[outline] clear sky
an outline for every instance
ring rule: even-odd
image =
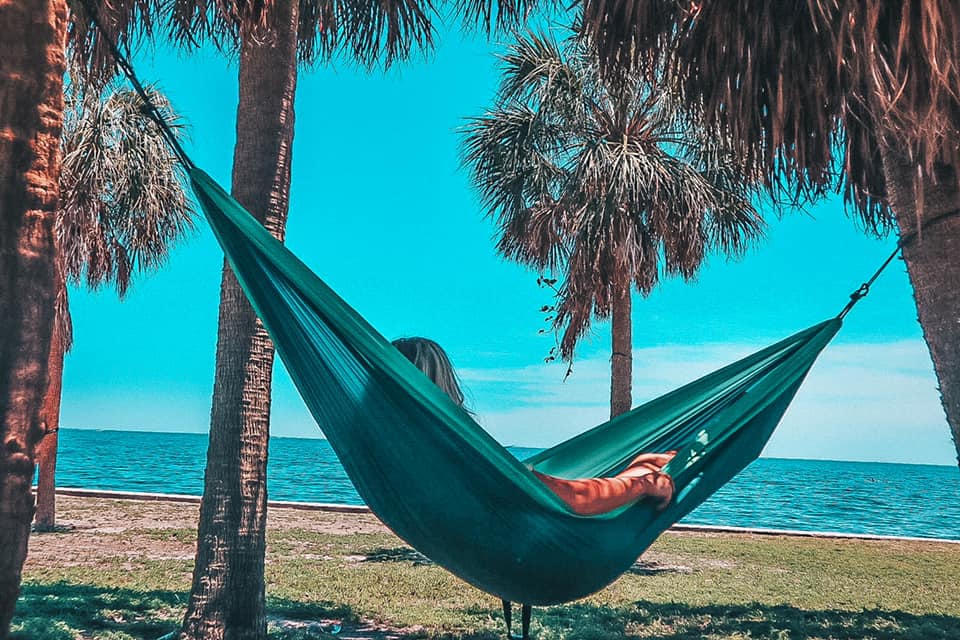
[[[493,247],[494,226],[483,218],[459,158],[460,126],[490,105],[496,83],[496,43],[447,32],[431,57],[371,75],[343,64],[302,71],[299,81],[288,245],[388,338],[424,334],[444,344],[462,374],[470,403],[484,425],[504,444],[545,447],[605,420],[608,410],[609,327],[600,324],[581,346],[572,377],[564,382],[565,365],[542,362],[554,340],[537,332],[545,323],[539,308],[552,300],[549,292],[536,286],[537,274],[498,258]],[[648,298],[635,300],[635,402],[641,402],[836,313],[893,248],[894,240],[868,238],[844,213],[839,196],[779,220],[771,216],[767,237],[739,261],[713,256],[696,282],[669,281]],[[163,270],[138,280],[123,303],[111,292],[70,291],[76,343],[66,362],[62,418],[64,427],[199,432],[208,430],[222,252],[201,219],[195,234],[180,243]],[[825,351],[766,450],[765,456],[954,464],[955,458],[903,263],[897,259],[848,318],[834,344]],[[237,93],[236,66],[210,51],[187,57],[161,47],[136,56],[140,78],[159,84],[191,127],[188,151],[196,162],[229,188]],[[273,435],[318,438],[319,432],[281,366],[275,374]]]

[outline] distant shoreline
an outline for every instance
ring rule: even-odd
[[[956,467],[762,458],[751,464],[682,522],[691,525],[842,533],[960,540],[960,503],[956,502],[960,481]],[[57,476],[58,486],[95,490],[200,496],[203,492],[204,469],[209,444],[207,434],[69,429],[60,434]],[[328,440],[275,438],[270,443],[270,463],[267,476],[270,498],[287,501],[365,506]],[[521,460],[535,454],[539,449],[508,448],[512,455]],[[912,506],[904,509],[905,498]]]
[[[925,462],[884,461],[870,460],[859,460],[816,458],[791,458],[775,456],[759,456],[763,460],[776,460],[810,462],[822,462],[856,464],[882,464],[939,468],[957,468],[957,463],[945,464]],[[207,434],[207,430],[191,431],[159,431],[148,429],[135,429],[116,427],[61,427],[60,431],[81,431],[125,433],[201,436]],[[271,435],[270,440],[289,440],[328,441],[322,434],[317,436]],[[519,449],[535,451],[541,451],[549,447],[507,444],[503,447],[510,449]]]
[[[679,532],[722,533],[743,534],[763,536],[781,536],[828,539],[928,542],[960,545],[960,540],[943,538],[844,533],[840,532],[792,530],[780,529],[684,524],[674,524],[669,530]],[[57,489],[57,495],[72,497],[191,504],[200,504],[201,497],[193,495],[96,490],[63,487]],[[270,500],[267,505],[272,508],[351,514],[373,514],[368,506],[328,503],[319,503]]]

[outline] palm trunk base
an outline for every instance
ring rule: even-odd
[[[39,444],[37,451],[38,480],[37,487],[36,510],[34,522],[34,530],[38,532],[45,532],[54,531],[56,527],[56,487],[55,474],[58,443],[58,431],[47,432]]]
[[[632,409],[632,307],[631,290],[628,282],[625,288],[617,294],[613,301],[612,320],[611,395],[611,418],[624,414]]]

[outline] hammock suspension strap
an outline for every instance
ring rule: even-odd
[[[189,170],[196,167],[187,155],[170,126],[139,80],[129,60],[120,50],[115,40],[105,28],[96,9],[89,0],[79,0],[98,33],[97,37],[104,39],[117,66],[123,74],[127,78],[142,101],[141,111],[151,119],[160,129],[165,141],[171,150],[184,167]]]
[[[902,239],[877,271],[873,275],[870,279],[863,283],[858,289],[851,293],[849,301],[837,317],[842,320],[847,314],[860,300],[868,295],[871,286],[879,276],[896,256],[900,251],[904,243]]]
[[[960,215],[960,208],[936,216],[925,221],[918,230],[903,236],[899,241],[892,252],[877,270],[870,279],[865,282],[855,291],[850,294],[850,300],[837,317],[842,320],[858,301],[868,294],[871,286],[902,249],[921,236],[921,232],[948,219]]]

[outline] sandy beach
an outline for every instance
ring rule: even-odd
[[[158,530],[196,530],[200,505],[158,500],[143,501],[69,496],[57,496],[57,533],[34,533],[31,538],[25,571],[52,563],[62,566],[96,565],[108,558],[130,555],[153,559],[194,559],[195,542],[164,539],[154,534]],[[365,513],[343,513],[271,507],[268,513],[269,529],[274,530],[300,530],[315,533],[343,535],[390,532],[375,516]]]

